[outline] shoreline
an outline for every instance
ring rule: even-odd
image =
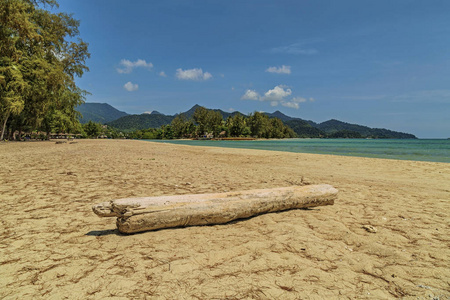
[[[0,233],[0,298],[59,298],[73,294],[92,299],[110,297],[137,298],[141,297],[164,298],[259,298],[297,299],[313,296],[319,298],[385,298],[428,299],[430,294],[437,297],[450,296],[446,279],[450,277],[449,263],[450,259],[448,221],[450,217],[450,171],[446,163],[393,160],[212,147],[189,147],[167,143],[127,140],[77,140],[77,144],[35,143],[5,143],[0,148],[0,187],[4,208]],[[263,215],[223,225],[189,227],[125,235],[117,233],[114,220],[96,217],[90,208],[94,204],[119,198],[235,191],[320,183],[331,184],[339,190],[338,199],[333,206],[307,210],[293,210]],[[376,233],[368,232],[364,225],[376,228]]]
[[[429,145],[428,149],[420,148],[424,145],[415,146],[415,148],[405,149],[402,143],[405,139],[389,140],[373,140],[367,141],[359,139],[259,139],[250,141],[236,140],[223,141],[217,140],[197,140],[175,139],[173,140],[141,140],[150,142],[174,144],[178,145],[182,144],[192,146],[199,146],[242,149],[275,151],[293,153],[305,153],[323,155],[331,155],[395,160],[414,161],[422,161],[446,163],[450,163],[450,143],[446,145],[448,154],[443,150],[438,153],[432,147],[436,145]],[[385,144],[385,148],[384,152],[380,152],[380,144]],[[396,143],[400,143],[401,151],[394,148]],[[430,154],[429,149],[432,149],[436,153]],[[433,139],[432,141],[445,141],[440,139]],[[297,140],[299,144],[294,144]]]

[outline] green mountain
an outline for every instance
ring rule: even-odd
[[[301,120],[301,119],[290,117],[277,110],[273,113],[269,113],[265,112],[263,113],[270,117],[271,118],[277,118],[285,122],[293,120]]]
[[[182,114],[188,119],[193,118],[194,113],[197,108],[201,107],[201,106],[197,104],[187,111],[183,113],[180,114]],[[219,109],[211,109],[214,111],[218,111],[222,116],[225,121],[229,116],[233,116],[238,113],[237,111],[232,113],[229,113]]]
[[[297,135],[298,137],[303,138],[316,138],[325,137],[326,133],[321,130],[317,128],[312,126],[309,122],[301,119],[296,119],[292,118],[291,120],[285,121],[283,123],[290,127]]]
[[[82,114],[82,118],[80,118],[80,123],[84,124],[91,121],[104,124],[106,123],[128,115],[127,113],[120,111],[110,105],[106,103],[84,103],[77,107],[77,111],[78,111]]]
[[[282,120],[284,124],[290,127],[296,133],[298,137],[303,138],[316,138],[325,137],[326,133],[316,127],[317,124],[311,121],[307,121],[299,118],[295,118],[288,116],[277,110],[273,113],[264,113],[271,118],[278,118]]]
[[[354,124],[347,123],[333,119],[319,124],[318,123],[316,127],[326,133],[333,136],[340,137],[339,135],[345,132],[348,134],[352,132],[355,133],[359,133],[362,137],[381,138],[409,139],[415,139],[416,137],[411,134],[393,131],[392,130],[376,128],[372,128],[365,126]]]
[[[151,128],[158,128],[164,125],[170,124],[177,114],[173,116],[163,114],[154,110],[151,114],[132,115],[128,115],[112,121],[105,124],[110,126],[122,131],[127,132]],[[192,108],[185,112],[181,113],[188,119],[193,118],[194,113],[197,108],[201,106],[195,104]],[[214,109],[214,111],[219,111],[222,115],[225,120],[228,116],[232,116],[238,112],[229,113],[218,109]]]
[[[279,111],[272,113],[264,113],[271,118],[278,118],[282,120],[284,124],[292,128],[299,137],[310,138],[328,137],[331,138],[385,138],[408,139],[415,139],[415,135],[378,128],[372,128],[365,126],[343,122],[334,119],[321,123],[316,123],[312,121],[291,117],[284,114]],[[119,130],[126,132],[151,128],[158,128],[164,125],[170,124],[177,114],[173,116],[154,111],[150,114],[130,115],[119,111],[107,104],[93,103],[86,103],[79,107],[79,111],[82,112],[84,117],[81,121],[84,123],[90,120],[106,124]],[[196,109],[201,106],[195,105],[190,109],[183,113],[187,119],[192,118]],[[233,116],[239,112],[228,113],[217,108],[213,110],[220,112],[225,120],[230,116]]]
[[[170,124],[174,118],[174,116],[170,116],[159,113],[153,113],[149,114],[133,115],[128,115],[120,118],[116,120],[106,123],[106,125],[110,126],[122,131],[127,132],[151,128],[158,128],[164,125]]]

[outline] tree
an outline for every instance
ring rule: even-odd
[[[173,133],[173,137],[176,138],[190,137],[195,131],[195,127],[192,120],[188,120],[185,116],[184,114],[178,114],[172,121],[170,125],[171,125]]]
[[[153,128],[148,128],[150,129],[144,130],[142,135],[142,139],[157,139],[158,137],[158,130]]]
[[[223,117],[221,113],[219,111],[209,110],[208,117],[208,132],[213,132],[213,134],[216,138],[219,135],[223,128],[222,126],[223,121]]]
[[[17,66],[9,64],[8,60],[2,57],[0,60],[0,120],[3,121],[0,125],[1,126],[0,140],[3,140],[4,135],[8,119],[12,115],[14,116],[19,114],[23,110],[24,104],[23,94],[26,87],[26,83],[23,79],[22,75]]]
[[[212,110],[209,110],[203,107],[198,107],[195,111],[193,117],[194,120],[197,124],[197,135],[201,136],[207,133],[213,132],[215,136],[220,132],[223,118],[220,112]]]
[[[262,113],[258,112],[254,112],[254,113],[250,115],[249,120],[250,128],[252,136],[254,136],[260,138],[269,138],[270,136],[269,127],[270,129],[270,124],[269,117],[266,115]]]
[[[89,122],[83,125],[83,129],[86,135],[91,138],[97,138],[102,132],[102,125],[99,123],[97,123],[90,121]]]
[[[230,132],[230,135],[234,137],[238,137],[244,135],[246,124],[246,123],[244,118],[239,112],[232,117],[229,128]]]
[[[53,9],[59,6],[55,0],[1,0],[0,13],[0,118],[1,133],[0,140],[4,138],[4,134],[9,120],[13,117],[14,121],[9,123],[19,128],[27,126],[33,129],[44,129],[48,132],[55,126],[69,130],[79,127],[75,108],[83,102],[86,92],[78,88],[75,83],[75,76],[81,77],[88,69],[84,62],[90,56],[87,49],[88,45],[80,39],[73,41],[79,34],[78,27],[80,23],[67,13],[53,13],[43,8]]]
[[[195,111],[193,117],[194,120],[197,125],[197,135],[201,136],[207,131],[208,115],[208,111],[206,108],[202,107],[198,107]]]
[[[285,126],[282,121],[278,118],[274,118],[270,119],[270,130],[269,137],[272,138],[284,138],[285,136]]]

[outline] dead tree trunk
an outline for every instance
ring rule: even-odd
[[[329,185],[319,185],[297,186],[280,188],[252,190],[236,192],[154,197],[118,199],[94,205],[92,210],[101,217],[117,217],[117,226],[120,232],[130,233],[167,228],[197,225],[220,224],[265,213],[280,211],[291,209],[312,207],[326,205],[333,205],[339,191]]]

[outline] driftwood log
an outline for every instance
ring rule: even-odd
[[[93,210],[99,217],[117,217],[117,227],[121,233],[132,233],[159,229],[197,225],[220,224],[265,213],[280,211],[299,208],[304,208],[327,205],[333,205],[339,191],[330,185],[317,185],[297,186],[268,189],[261,189],[236,192],[184,195],[119,199],[101,203],[93,206]]]

